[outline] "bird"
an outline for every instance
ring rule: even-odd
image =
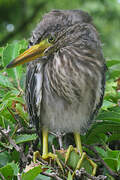
[[[43,152],[42,157],[44,158],[48,156],[55,157],[48,153],[48,131],[56,132],[67,133],[73,133],[75,139],[76,147],[79,151],[81,155],[85,156],[84,152],[83,152],[80,138],[80,134],[85,134],[94,122],[94,120],[102,104],[104,95],[105,85],[105,79],[106,65],[102,50],[102,47],[99,35],[94,24],[91,16],[87,12],[80,10],[53,10],[46,14],[45,14],[40,22],[32,33],[32,36],[29,41],[29,45],[28,49],[13,60],[7,65],[7,68],[11,68],[21,64],[27,63],[25,94],[28,112],[30,120],[36,127],[37,131],[42,131],[43,141]],[[96,165],[91,161],[94,169],[93,175],[96,171]],[[71,145],[67,153],[69,154],[72,148]]]

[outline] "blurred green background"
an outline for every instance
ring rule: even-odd
[[[106,59],[118,59],[120,55],[120,4],[120,0],[0,0],[0,46],[2,46],[9,42],[20,40],[26,38],[27,40],[31,36],[31,32],[39,21],[40,21],[43,15],[53,9],[81,9],[87,11],[93,18],[95,26],[96,24],[97,29],[99,32],[103,47],[104,55]]]

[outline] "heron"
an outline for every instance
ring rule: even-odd
[[[30,40],[28,49],[13,60],[7,65],[7,68],[15,67],[21,64],[27,63],[25,95],[30,120],[36,127],[37,131],[42,131],[43,143],[43,149],[42,156],[44,159],[48,157],[54,158],[56,156],[48,151],[48,132],[51,131],[56,133],[57,132],[73,133],[74,135],[76,147],[81,156],[81,163],[86,155],[83,151],[81,143],[80,134],[85,134],[93,122],[102,104],[103,100],[105,85],[105,74],[106,68],[104,56],[103,57],[101,42],[98,33],[90,15],[88,13],[81,10],[53,10],[44,16],[33,32]],[[89,159],[93,167],[93,175],[95,175],[97,166],[93,161]],[[72,148],[70,145],[67,152],[66,161],[67,161]],[[59,165],[59,160],[57,158],[58,163]]]

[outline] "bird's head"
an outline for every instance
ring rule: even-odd
[[[44,60],[46,56],[47,57],[54,54],[56,52],[61,48],[71,45],[73,42],[79,45],[81,44],[77,42],[80,41],[80,35],[81,31],[80,30],[80,24],[85,23],[93,24],[91,18],[88,14],[88,13],[78,10],[65,10],[67,11],[61,10],[54,10],[47,14],[46,14],[33,32],[32,38],[30,40],[29,48],[8,64],[7,68],[17,67],[15,66],[26,63],[37,59],[38,60]]]

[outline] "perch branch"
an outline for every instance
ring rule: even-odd
[[[52,173],[42,172],[41,174],[49,177],[54,178],[57,180],[62,180],[56,173]]]
[[[101,175],[100,175],[96,177],[91,175],[86,172],[84,168],[79,169],[81,170],[76,170],[76,176],[80,177],[83,176],[84,176],[92,180],[104,180],[108,177]]]
[[[9,133],[5,133],[6,130],[1,128],[0,126],[0,132],[8,141],[15,149],[16,151],[20,153],[20,155],[22,162],[26,162],[26,158],[24,153],[23,152],[22,148],[19,147],[15,142],[9,135]]]

